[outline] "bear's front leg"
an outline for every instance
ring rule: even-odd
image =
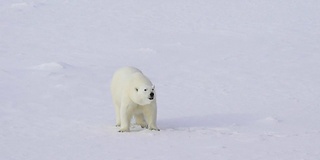
[[[148,129],[150,130],[154,130],[159,131],[161,130],[157,127],[156,123],[157,117],[157,110],[156,106],[152,105],[148,105],[150,106],[146,106],[144,109],[144,110],[145,120],[146,118],[148,125]]]
[[[120,127],[121,125],[121,121],[120,110],[120,106],[116,104],[115,105],[116,119],[116,127]]]
[[[132,113],[129,109],[131,108],[128,106],[121,106],[120,110],[120,114],[121,118],[120,117],[121,123],[121,127],[119,131],[120,132],[129,132],[130,130],[130,122],[132,117]]]

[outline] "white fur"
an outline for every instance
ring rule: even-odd
[[[150,80],[138,69],[133,67],[125,67],[119,69],[114,73],[111,84],[111,92],[116,114],[116,126],[120,126],[119,132],[130,132],[130,123],[133,116],[134,116],[137,124],[144,128],[147,128],[151,130],[159,130],[156,124],[157,114],[156,96],[155,93],[154,86]],[[154,92],[154,98],[150,101],[151,96],[149,95]]]

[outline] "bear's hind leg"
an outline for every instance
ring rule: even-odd
[[[141,126],[143,128],[147,128],[148,126],[144,118],[144,115],[142,114],[136,114],[134,115],[136,123],[136,124]]]

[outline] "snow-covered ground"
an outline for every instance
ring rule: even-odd
[[[93,1],[85,0],[1,0],[0,5],[0,160],[98,160],[109,159],[129,160],[136,159],[165,160],[169,159],[224,160],[230,159],[247,160],[317,160],[320,156],[320,19],[320,1],[314,0],[298,1],[282,0],[258,1],[246,0],[240,1],[236,0],[218,1],[206,0],[148,1],[136,0],[113,1],[97,0]],[[123,66],[134,66],[139,68],[156,84],[158,100],[158,124],[160,132],[146,130],[134,125],[131,133],[118,133],[109,88],[112,75],[117,68]]]

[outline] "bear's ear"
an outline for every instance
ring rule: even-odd
[[[138,88],[136,88],[135,89],[138,93]]]

